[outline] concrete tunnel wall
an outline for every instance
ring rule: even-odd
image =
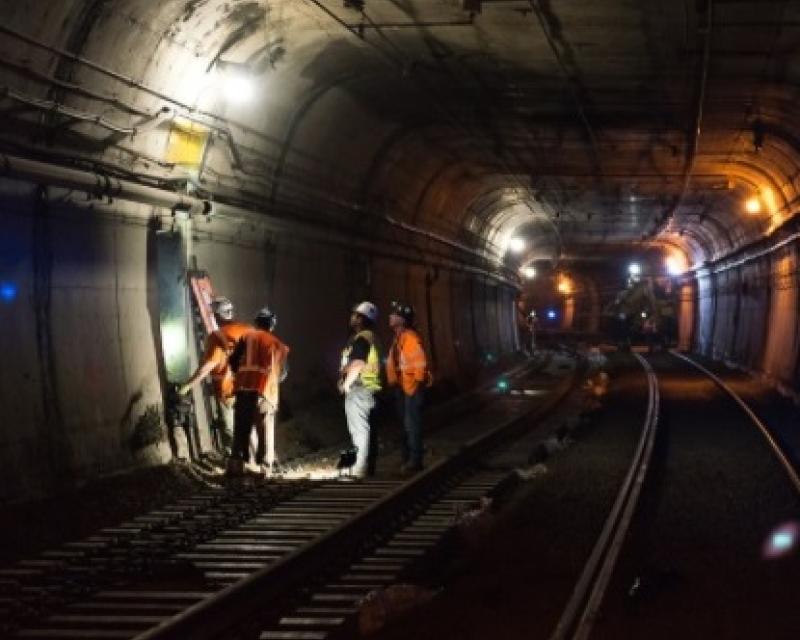
[[[800,244],[796,239],[733,265],[711,265],[699,271],[696,284],[695,350],[704,355],[722,360],[759,374],[785,392],[796,395],[800,392],[800,300],[798,296],[798,258],[800,254]]]
[[[350,306],[369,297],[382,308],[381,333],[387,343],[386,312],[390,300],[403,297],[417,307],[420,329],[432,355],[440,389],[469,388],[482,365],[517,348],[513,303],[516,292],[497,261],[469,253],[465,246],[480,248],[481,238],[459,237],[462,202],[452,198],[453,181],[430,178],[454,161],[416,132],[396,128],[391,95],[376,107],[375,95],[364,96],[372,77],[387,74],[379,60],[366,61],[362,43],[331,39],[311,14],[287,3],[274,3],[257,17],[268,22],[272,47],[285,47],[285,56],[261,75],[257,98],[251,104],[229,105],[208,84],[208,71],[229,36],[253,20],[247,7],[216,0],[201,3],[128,1],[115,3],[73,1],[61,3],[16,3],[3,7],[5,24],[43,43],[45,48],[14,38],[2,39],[2,54],[17,65],[0,68],[2,82],[31,97],[102,115],[116,126],[137,128],[135,135],[113,134],[89,122],[78,122],[39,156],[49,160],[52,151],[64,158],[73,153],[127,171],[186,179],[181,167],[164,162],[175,116],[190,116],[212,127],[201,169],[202,186],[247,208],[253,214],[245,223],[222,217],[196,221],[191,246],[199,268],[209,271],[216,289],[232,298],[243,319],[268,302],[279,315],[278,333],[292,348],[292,371],[285,388],[286,401],[299,408],[331,396]],[[7,327],[0,341],[8,366],[3,367],[0,409],[7,415],[0,430],[0,500],[46,494],[90,477],[170,458],[167,440],[134,451],[130,441],[148,408],[163,408],[152,224],[171,225],[170,212],[120,201],[103,202],[80,193],[49,189],[49,200],[41,201],[35,184],[1,178],[0,203],[5,224],[0,278],[19,287],[15,299],[0,306]],[[134,80],[130,83],[59,55],[47,46],[66,49]],[[303,235],[258,221],[265,214],[291,223],[303,219],[316,233]],[[462,248],[393,225],[385,216],[463,241]],[[22,148],[33,139],[20,130]],[[59,90],[41,78],[56,78]]]
[[[0,499],[9,500],[50,492],[77,481],[137,465],[168,460],[171,454],[165,441],[137,450],[130,444],[138,423],[149,407],[162,408],[158,347],[158,295],[153,261],[153,220],[168,226],[171,216],[148,207],[119,202],[109,206],[71,200],[70,194],[61,191],[44,201],[35,185],[3,179],[1,193],[3,213],[3,280],[17,286],[16,297],[0,305],[5,330],[0,333],[0,349],[4,354],[0,403],[4,416],[0,439]],[[209,271],[215,287],[236,302],[239,317],[249,319],[266,302],[279,314],[278,334],[292,347],[291,372],[284,391],[287,401],[299,407],[331,395],[351,304],[363,298],[373,299],[383,311],[378,329],[386,345],[390,338],[386,323],[387,304],[394,298],[408,299],[418,308],[420,330],[434,355],[439,382],[467,387],[489,353],[495,356],[515,350],[515,330],[511,312],[515,290],[477,274],[404,262],[328,243],[316,243],[247,223],[197,221],[191,246],[199,267]],[[347,433],[342,417],[342,437]]]
[[[3,26],[32,38],[0,37],[0,81],[25,97],[103,118],[128,134],[106,130],[90,118],[61,127],[55,114],[35,109],[20,116],[19,129],[6,132],[13,144],[41,159],[110,169],[180,186],[195,169],[200,187],[262,215],[308,222],[320,232],[312,238],[255,221],[198,220],[192,244],[198,262],[247,317],[268,301],[280,315],[279,333],[293,348],[292,373],[285,392],[294,404],[311,403],[329,391],[348,308],[356,300],[370,296],[385,310],[390,299],[403,296],[415,305],[442,385],[469,386],[471,376],[488,358],[515,349],[514,288],[491,252],[491,242],[516,224],[506,199],[521,186],[513,170],[483,161],[485,141],[465,136],[397,70],[384,65],[365,43],[332,25],[320,27],[321,16],[293,0],[264,2],[149,0],[66,0],[62,2],[10,2],[2,5]],[[6,417],[0,430],[1,500],[54,491],[64,483],[170,457],[166,443],[132,451],[129,440],[146,408],[161,405],[157,324],[157,284],[153,275],[152,218],[170,225],[169,213],[119,201],[109,204],[52,189],[46,208],[37,198],[35,185],[2,178],[0,200],[4,222],[0,278],[19,286],[15,299],[0,304],[5,327],[0,340],[6,363],[1,372],[0,409]],[[702,264],[681,312],[682,341],[691,334],[695,350],[759,371],[786,389],[798,389],[797,243],[731,267],[725,257],[780,225],[792,214],[796,195],[793,101],[787,93],[760,155],[724,167],[713,154],[700,157],[696,173],[734,177],[724,208],[715,215],[679,220],[662,235]],[[255,58],[260,71],[257,100],[248,105],[229,104],[209,86],[210,72],[224,54],[235,64]],[[175,166],[166,159],[173,123],[178,117],[191,117],[211,131],[201,168]],[[762,182],[771,186],[782,207],[773,218],[742,218],[736,204]],[[66,50],[115,73],[109,74],[57,52]],[[586,155],[582,143],[569,144],[572,160]],[[555,245],[544,232],[535,238],[542,250]],[[359,231],[360,243],[332,239]],[[408,233],[395,223],[412,224],[423,233]],[[269,37],[248,37],[252,25]],[[461,247],[425,237],[431,232]],[[471,51],[453,42],[453,55]]]

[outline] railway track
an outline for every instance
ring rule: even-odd
[[[648,380],[648,409],[632,461],[603,527],[555,627],[550,640],[629,637],[736,638],[762,637],[779,638],[797,637],[800,621],[780,618],[793,607],[793,596],[741,600],[738,591],[757,593],[759,585],[767,592],[778,595],[799,563],[789,561],[782,566],[767,567],[763,559],[753,558],[754,537],[755,532],[723,511],[734,508],[764,523],[775,522],[777,534],[764,535],[765,546],[790,539],[779,526],[781,522],[800,522],[800,479],[769,429],[722,380],[687,356],[672,352],[671,356],[692,367],[679,373],[684,377],[660,382],[669,390],[666,398],[660,393],[658,375],[649,361],[634,353]],[[698,496],[695,502],[687,505],[684,485],[691,482],[683,461],[705,455],[718,483],[729,482],[730,486],[710,487],[707,501]],[[660,409],[691,418],[699,412],[685,406],[698,393],[716,394],[706,417],[694,417],[695,423],[659,425]],[[669,569],[660,571],[659,580],[650,577],[644,606],[637,599],[643,578],[635,574],[654,557],[671,564]],[[752,484],[763,481],[769,472],[772,513],[758,513],[763,507]],[[669,592],[670,585],[681,584],[693,597],[679,606],[680,596]],[[710,550],[723,533],[736,539],[730,549]],[[736,456],[736,465],[713,454],[715,442],[729,456]],[[704,548],[711,559],[696,558],[697,548],[684,549],[679,556],[680,545]],[[764,605],[761,621],[751,624],[753,611]],[[701,485],[695,492],[701,495],[707,488]],[[753,589],[742,583],[753,579]],[[682,612],[672,610],[676,605],[684,608]],[[726,524],[719,528],[713,521]],[[753,474],[748,486],[747,474]]]
[[[13,623],[16,638],[106,639],[207,638],[244,624],[243,638],[258,630],[273,638],[317,638],[340,633],[352,623],[354,605],[366,592],[396,580],[408,563],[424,554],[452,523],[453,503],[477,498],[499,482],[501,473],[482,471],[476,461],[485,450],[511,438],[530,423],[530,406],[524,411],[519,399],[511,396],[497,399],[520,407],[513,419],[464,445],[461,451],[408,482],[388,480],[345,484],[329,481],[271,482],[207,491],[163,508],[13,567],[0,576],[7,616]],[[534,414],[549,412],[572,387],[572,380],[563,382]],[[270,602],[269,612],[264,612],[264,602]]]

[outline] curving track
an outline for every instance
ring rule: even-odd
[[[662,404],[657,436],[652,430],[656,418],[648,410],[642,439],[627,479],[635,477],[642,490],[638,497],[626,481],[552,638],[796,638],[800,632],[800,604],[795,587],[800,568],[796,537],[800,519],[800,487],[799,476],[767,427],[721,380],[686,357],[678,354],[660,354],[641,360],[650,382],[649,405]],[[639,456],[642,447],[651,447],[652,456]],[[658,374],[658,388],[652,384]]]

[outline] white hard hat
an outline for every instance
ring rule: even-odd
[[[214,298],[211,304],[211,308],[214,314],[224,320],[230,320],[233,318],[234,308],[232,302],[225,297],[220,296],[215,298]]]
[[[261,324],[268,325],[270,328],[270,330],[274,329],[277,324],[277,316],[267,307],[263,307],[257,314],[255,318],[255,322]]]
[[[378,310],[376,306],[372,303],[368,301],[365,301],[360,303],[353,308],[353,311],[362,315],[372,322],[376,322],[378,317]]]

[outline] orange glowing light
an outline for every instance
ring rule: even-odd
[[[757,214],[761,212],[762,206],[760,198],[756,196],[753,196],[746,201],[745,206],[746,211],[750,214]]]
[[[564,295],[570,295],[573,291],[573,286],[571,281],[569,277],[561,275],[558,281],[557,288],[558,292]]]

